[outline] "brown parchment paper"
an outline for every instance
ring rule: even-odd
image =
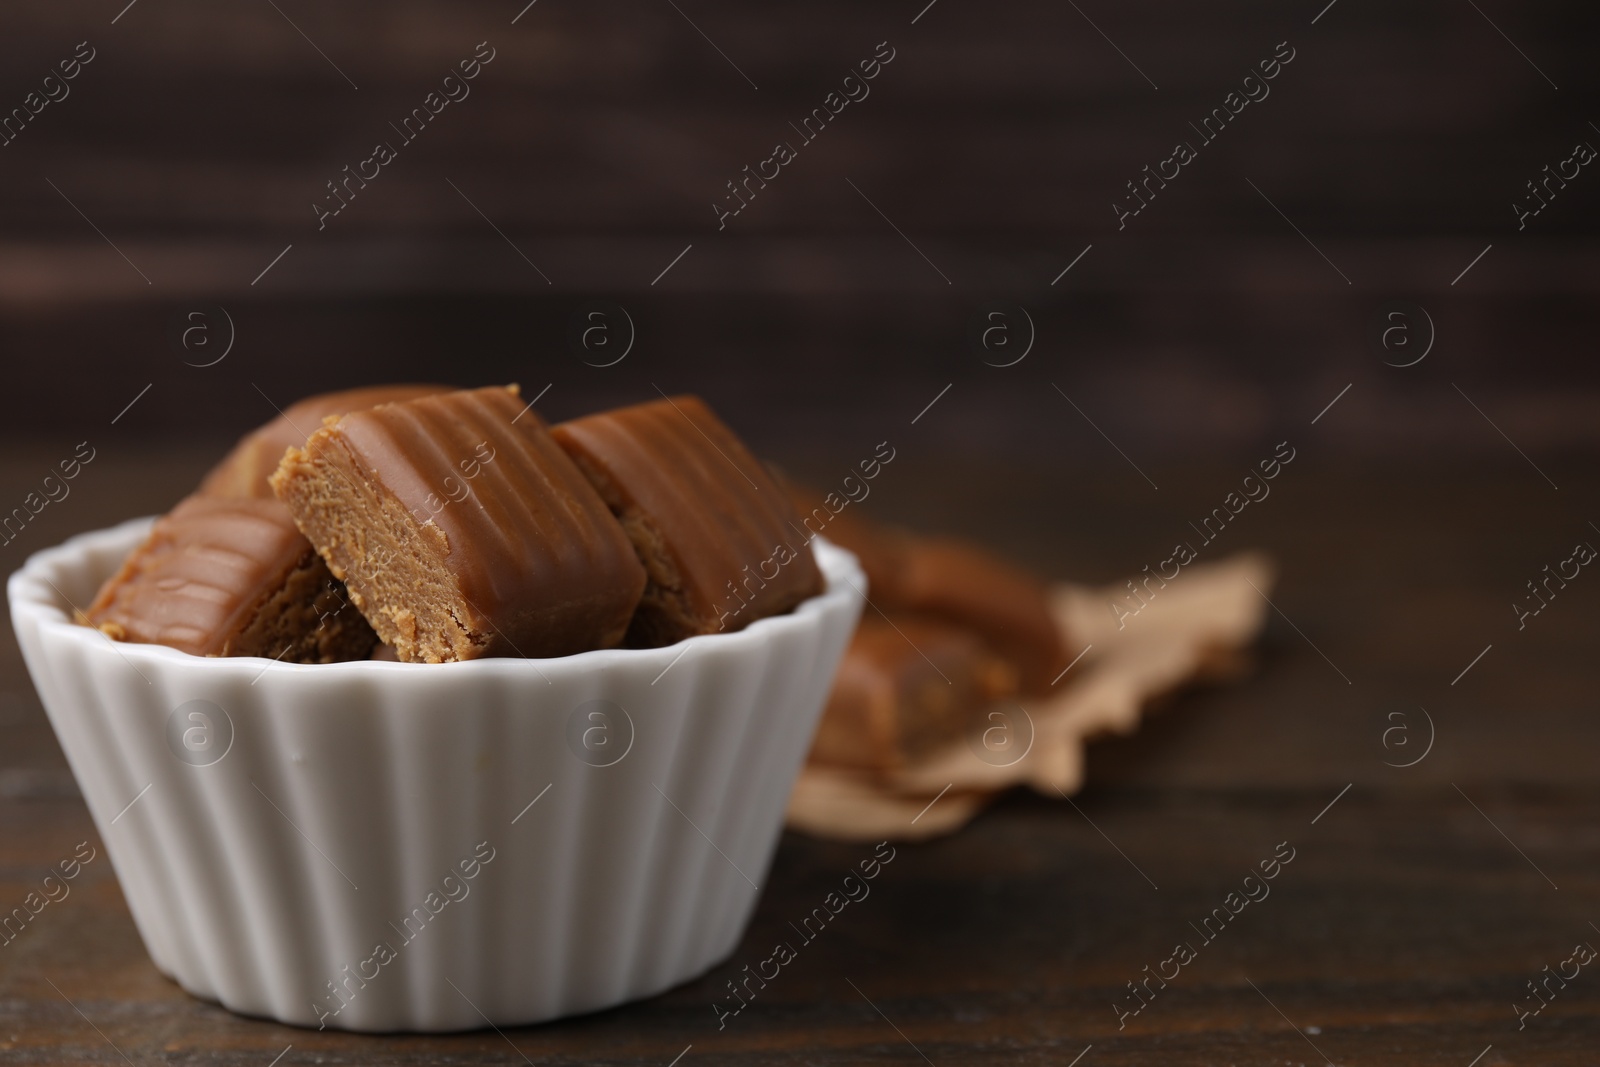
[[[818,837],[855,841],[916,840],[953,833],[972,819],[988,802],[1009,788],[1025,784],[1043,795],[1064,798],[1082,787],[1084,743],[1099,734],[1132,732],[1152,701],[1189,683],[1230,677],[1243,669],[1245,651],[1263,624],[1275,570],[1266,556],[1250,552],[1211,564],[1194,564],[1155,593],[1137,614],[1117,619],[1109,604],[1136,605],[1125,585],[1095,588],[1064,584],[1052,590],[1053,609],[1062,629],[1077,645],[1069,654],[1081,656],[1044,698],[996,705],[982,721],[1011,734],[998,752],[985,748],[981,722],[969,739],[955,743],[886,777],[807,763],[789,800],[787,826]]]

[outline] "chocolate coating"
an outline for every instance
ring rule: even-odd
[[[328,662],[366,657],[377,637],[345,597],[343,589],[277,501],[190,496],[155,524],[148,539],[126,559],[119,572],[106,582],[85,614],[84,621],[118,640],[166,645],[197,656],[265,656],[288,662]]]
[[[691,635],[738,630],[762,617],[786,612],[823,589],[822,577],[789,500],[768,471],[698,397],[680,396],[580,418],[554,427],[553,435],[595,486],[629,534],[650,578],[628,635],[628,644],[647,646],[669,644]]]
[[[406,662],[438,662],[496,655],[557,656],[614,645],[622,638],[646,579],[620,524],[512,386],[443,393],[353,412],[315,432],[303,448],[291,448],[271,481],[274,489],[381,637]]]
[[[916,613],[972,628],[1018,668],[1022,689],[1031,695],[1046,692],[1067,663],[1066,644],[1052,613],[1045,583],[977,545],[951,538],[929,538],[866,518],[854,504],[840,502],[835,511],[819,493],[792,485],[787,487],[808,531],[822,535],[857,555],[869,580],[868,596],[883,611]]]
[[[876,604],[890,610],[900,585],[906,554],[916,537],[908,531],[863,517],[858,506],[836,493],[828,496],[786,480],[783,484],[807,534],[818,534],[855,555],[868,581],[868,594]]]
[[[982,713],[993,703],[1016,693],[1016,672],[970,630],[918,616],[898,615],[891,621],[871,613],[863,619],[842,661],[809,757],[811,762],[874,771],[890,771],[961,738],[965,732],[983,725]]]
[[[273,419],[243,437],[235,446],[202,480],[197,492],[209,496],[258,498],[276,500],[267,481],[289,447],[303,447],[309,435],[320,429],[325,418],[379,405],[447,391],[448,386],[402,384],[365,387],[307,397],[293,404]]]
[[[1063,640],[1052,614],[1047,589],[1039,580],[981,548],[959,540],[939,538],[913,540],[905,555],[895,602],[908,610],[925,613],[969,626],[1017,666],[1025,692],[1042,695],[1069,661]]]

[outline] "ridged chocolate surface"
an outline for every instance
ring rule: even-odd
[[[862,620],[839,667],[810,758],[815,762],[869,769],[888,769],[961,737],[965,732],[982,726],[985,708],[1016,693],[1016,672],[968,629],[913,615],[895,615],[892,620],[869,612]]]
[[[663,569],[675,573],[686,614],[685,633],[737,630],[762,617],[787,610],[822,589],[821,576],[788,498],[762,465],[724,423],[696,396],[679,396],[581,418],[555,426],[553,435],[579,462],[626,524],[633,513],[648,521],[650,542],[640,545],[636,528],[629,525],[654,580]],[[649,564],[652,553],[666,557],[654,568]]]
[[[1041,581],[983,549],[955,539],[921,538],[913,540],[905,556],[898,599],[906,609],[930,613],[970,626],[1018,666],[1026,692],[1045,693],[1058,673],[1068,663],[1066,646],[1050,610],[1047,590]]]
[[[874,521],[864,516],[859,506],[838,493],[825,494],[787,480],[781,484],[799,515],[800,526],[810,534],[819,534],[831,542],[845,548],[855,556],[869,582],[868,593],[874,603],[887,608],[886,596],[891,596],[902,585],[901,576],[906,554],[914,537],[909,531]]]
[[[365,387],[307,397],[290,406],[277,417],[243,437],[227,455],[202,480],[198,493],[210,496],[276,499],[267,481],[289,447],[303,447],[311,434],[322,428],[323,419],[382,404],[406,400],[449,390],[445,385],[401,384]]]
[[[288,575],[315,554],[277,500],[225,499],[190,496],[154,525],[149,540],[129,557],[119,572],[103,587],[86,613],[87,622],[120,640],[167,645],[195,655],[228,655],[240,632],[251,623],[255,608],[284,584]]]
[[[612,630],[618,638],[643,586],[644,576],[628,539],[597,493],[553,440],[543,422],[510,388],[497,387],[440,394],[351,413],[311,439],[308,452],[341,440],[371,480],[393,495],[420,525],[432,522],[448,542],[447,565],[473,608],[487,616],[515,647],[501,654],[554,655],[595,647],[594,634]]]
[[[974,630],[1018,667],[1024,691],[1036,694],[1046,692],[1067,662],[1066,642],[1051,612],[1047,587],[1042,581],[979,546],[955,539],[926,537],[867,518],[858,507],[833,494],[828,498],[803,486],[785,486],[806,527],[855,554],[868,577],[872,602],[888,612],[904,611],[939,618]]]

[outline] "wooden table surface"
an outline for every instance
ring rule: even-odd
[[[1520,1030],[1514,1005],[1529,1005],[1527,983],[1600,937],[1600,877],[1588,867],[1600,845],[1600,719],[1594,715],[1597,578],[1581,576],[1521,632],[1509,605],[1529,580],[1595,532],[1594,480],[1551,468],[1559,492],[1508,450],[1504,465],[1349,471],[1319,461],[1313,430],[1271,496],[1229,528],[1217,552],[1258,545],[1283,564],[1257,671],[1238,685],[1181,695],[1132,738],[1104,740],[1093,749],[1078,806],[1018,793],[953,837],[900,848],[866,900],[842,915],[723,1030],[712,1007],[727,980],[821,898],[870,849],[785,834],[748,934],[730,960],[703,978],[645,1002],[545,1026],[444,1036],[355,1036],[246,1019],[187,996],[149,963],[107,861],[90,863],[71,891],[0,952],[0,1063],[445,1063],[632,1064],[797,1063],[1345,1065],[1593,1064],[1600,1041],[1600,976],[1581,972]],[[881,513],[988,537],[1051,575],[1101,580],[1135,569],[1238,480],[1232,468],[1162,466],[1159,494],[1112,465],[1067,492],[1041,493],[1029,470],[978,473],[912,456]],[[82,840],[104,853],[8,635],[0,656],[0,898],[8,910]],[[198,454],[126,450],[99,460],[74,497],[11,547],[7,567],[64,535],[166,505],[204,465]],[[1194,929],[1264,859],[1294,851],[1269,890],[1209,942]],[[1128,984],[1163,964],[1180,940],[1199,947],[1195,957],[1133,1017]],[[34,469],[26,455],[0,465],[0,487],[21,492]]]

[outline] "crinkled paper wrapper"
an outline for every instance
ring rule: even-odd
[[[1274,571],[1267,557],[1248,552],[1214,564],[1198,564],[1156,592],[1139,614],[1117,621],[1107,604],[1131,602],[1126,584],[1099,589],[1063,584],[1052,590],[1053,608],[1063,631],[1085,652],[1059,681],[1051,697],[1021,702],[1034,736],[1024,755],[1003,766],[979,758],[968,741],[958,741],[915,764],[885,775],[807,764],[788,802],[787,826],[817,837],[854,841],[913,840],[951,834],[969,822],[987,803],[1013,786],[1026,785],[1047,796],[1067,797],[1082,786],[1085,742],[1101,734],[1130,734],[1151,702],[1187,684],[1236,677],[1246,665],[1245,651],[1262,627]],[[1013,723],[1019,706],[1014,702],[995,706]]]

